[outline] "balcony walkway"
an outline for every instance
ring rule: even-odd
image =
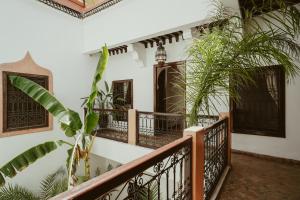
[[[300,200],[300,165],[282,163],[271,160],[240,154],[234,153],[232,159],[232,169],[227,179],[218,200],[221,200],[293,200]]]

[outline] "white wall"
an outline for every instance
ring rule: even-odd
[[[10,0],[1,3],[0,10],[1,17],[0,18],[0,63],[13,62],[23,58],[27,50],[30,51],[34,60],[39,64],[51,70],[54,78],[54,93],[64,104],[82,114],[81,103],[80,97],[88,95],[92,74],[96,66],[95,59],[91,60],[88,56],[82,55],[82,22],[75,18],[47,6],[35,0]],[[63,133],[59,128],[54,122],[54,130],[49,132],[37,133],[5,138],[0,138],[0,167],[15,156],[32,146],[46,141],[53,140],[64,139]],[[39,187],[39,183],[43,177],[54,171],[61,166],[65,166],[66,155],[65,148],[61,148],[48,156],[38,161],[13,179],[13,182],[23,185],[31,189],[35,190]]]
[[[114,45],[142,39],[146,36],[155,35],[192,26],[207,20],[210,8],[206,0],[191,0],[187,1],[179,0],[155,0],[151,1],[145,0],[125,0],[83,21],[77,19],[42,4],[34,0],[21,1],[17,0],[11,0],[1,4],[0,10],[1,15],[0,22],[1,27],[0,48],[0,63],[11,62],[22,59],[28,49],[37,63],[51,70],[54,77],[54,94],[66,105],[82,114],[80,97],[86,96],[89,91],[90,82],[98,57],[83,56],[81,52],[88,52],[96,50],[104,43]],[[293,85],[287,86],[286,97],[286,108],[287,138],[283,139],[257,136],[233,134],[233,148],[246,151],[300,160],[299,146],[300,142],[299,128],[300,98],[300,78],[298,77]],[[105,76],[107,81],[126,79],[134,79],[134,107],[140,110],[153,111],[153,68],[155,47],[146,49],[139,47],[140,55],[145,66],[141,68],[132,58],[131,53],[117,55],[110,58],[108,67]],[[18,136],[0,139],[0,166],[14,156],[32,146],[50,140],[55,140],[65,138],[55,122],[54,130],[49,132]],[[12,180],[37,191],[40,179],[65,164],[66,155],[64,147],[39,161]],[[102,140],[97,140],[95,150],[98,155],[104,154],[101,145],[108,145],[105,157],[124,163],[148,152],[147,150],[136,153],[132,157],[128,154],[121,157],[117,148],[110,148],[117,144]],[[190,41],[180,41],[182,42],[165,45],[168,53],[168,62],[184,60],[186,58],[185,51]]]
[[[280,138],[260,136],[253,135],[237,134],[238,133],[233,134],[233,148],[238,150],[251,152],[261,154],[298,160],[300,160],[300,153],[299,149],[300,139],[300,104],[299,106],[300,98],[300,94],[299,90],[300,86],[300,77],[298,76],[294,81],[286,86],[286,138]],[[117,55],[110,57],[110,66],[107,70],[105,76],[109,83],[114,80],[133,79],[133,84],[134,108],[144,111],[153,111],[153,66],[155,63],[154,54],[157,47],[145,49],[144,47],[139,47],[138,50],[140,56],[145,65],[144,67],[140,67],[133,59],[130,53]],[[178,43],[168,44],[164,47],[166,47],[168,58],[167,62],[177,61],[186,59],[186,50],[188,47],[190,41],[182,41]],[[228,111],[228,109],[221,105],[220,110],[221,112]]]
[[[294,80],[289,83],[286,83],[286,91],[285,100],[286,108],[285,106],[286,114],[286,138],[281,138],[271,137],[251,135],[239,134],[233,134],[233,148],[239,150],[279,157],[291,159],[300,160],[300,147],[299,149],[300,141],[300,91],[300,74]],[[267,31],[268,27],[263,24],[261,24]],[[300,44],[300,39],[298,36],[298,44]],[[258,19],[257,22],[261,23],[260,19]],[[298,59],[296,62],[299,62],[299,61],[299,57]],[[300,64],[298,63],[298,67]]]
[[[132,58],[132,54],[129,52],[125,54],[114,55],[110,57],[110,63],[105,73],[105,78],[111,85],[111,81],[116,80],[133,79],[133,106],[137,109],[143,111],[154,111],[153,104],[154,100],[153,87],[153,65],[156,64],[155,59],[155,52],[158,47],[149,48],[151,47],[146,48],[142,45],[138,46],[138,50],[141,60],[144,64],[143,68]],[[186,52],[188,45],[190,41],[180,39],[180,42],[176,43],[166,44],[165,46],[167,53],[167,62],[172,62],[186,60]]]
[[[170,33],[171,31],[183,29],[204,23],[208,18],[213,8],[210,0],[148,0],[124,0],[119,3],[99,13],[84,20],[84,52],[92,52],[98,49],[105,43],[111,46],[117,45],[123,43],[128,43],[131,41],[138,41],[151,36],[164,33]]]
[[[137,146],[119,142],[107,139],[101,138],[96,138],[95,140],[95,144],[92,149],[92,153],[99,156],[118,162],[122,164],[125,164],[143,156],[153,151],[152,149]]]
[[[233,148],[239,150],[268,155],[298,160],[300,160],[300,105],[299,106],[300,98],[300,77],[298,76],[293,83],[286,86],[286,138],[280,138],[260,136],[239,134],[233,134]]]

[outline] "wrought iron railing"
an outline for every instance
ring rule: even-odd
[[[94,109],[94,111],[98,113],[99,117],[99,122],[97,127],[95,131],[97,132],[95,136],[106,138],[123,142],[128,142],[128,111],[124,110],[104,109]]]
[[[75,188],[56,197],[55,199],[68,199],[91,200],[95,199],[100,200],[111,200],[134,199],[139,200],[146,199],[150,200],[157,199],[167,199],[190,200],[192,192],[192,181],[191,183],[192,172],[191,168],[192,164],[192,137],[186,137],[175,141],[141,158],[131,162],[91,180]]]
[[[137,145],[153,148],[158,148],[171,142],[177,139],[182,137],[184,129],[188,127],[188,115],[168,113],[143,112],[142,112],[137,112],[137,120],[136,118],[137,124]],[[197,126],[207,127],[218,121],[218,116],[210,116],[200,115],[198,118]]]
[[[184,129],[188,127],[188,115],[181,114],[167,113],[146,112],[142,111],[136,111],[136,117],[129,115],[129,112],[124,110],[104,109],[93,109],[98,113],[100,118],[99,123],[95,131],[97,132],[97,136],[123,142],[129,142],[129,134],[134,135],[130,138],[136,138],[134,143],[130,143],[150,148],[159,148],[176,140],[182,137]],[[197,126],[207,127],[209,126],[218,120],[218,116],[209,116],[201,115],[198,119]],[[137,126],[133,129],[131,126],[131,130],[135,130],[133,133],[129,132],[130,126],[134,124]]]
[[[186,121],[184,115],[176,114],[164,113],[142,112],[137,112],[137,120],[136,118],[137,124],[137,145],[153,148],[158,148],[167,144],[173,141],[182,137],[183,135],[183,131],[186,126]]]
[[[204,166],[204,199],[209,199],[213,193],[224,171],[228,164],[228,118],[224,118],[209,127],[205,129],[204,142],[205,161]]]

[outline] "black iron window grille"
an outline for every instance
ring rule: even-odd
[[[49,115],[47,111],[39,104],[33,100],[23,92],[13,86],[10,82],[8,76],[11,75],[18,75],[26,78],[37,83],[47,89],[48,89],[48,77],[44,76],[28,74],[24,74],[8,72],[3,72],[3,95],[4,99],[3,106],[3,131],[6,132],[31,129],[37,128],[48,127],[50,122],[48,121]]]
[[[258,70],[254,75],[255,84],[241,86],[237,88],[240,98],[239,102],[233,102],[232,106],[233,108],[233,131],[238,133],[259,135],[277,137],[285,137],[285,75],[281,66],[269,66],[271,67],[266,67],[262,70]]]

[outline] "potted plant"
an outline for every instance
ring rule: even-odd
[[[117,104],[113,103],[116,102],[124,102],[125,100],[118,95],[116,95],[114,96],[113,92],[113,88],[108,85],[107,81],[104,82],[105,88],[106,89],[100,89],[98,90],[96,99],[94,105],[94,109],[99,111],[99,122],[98,124],[100,128],[104,129],[108,127],[109,121],[109,111],[106,110],[112,109],[116,109],[123,110],[124,108],[124,106]],[[87,102],[88,97],[83,97],[84,101],[82,105],[83,107]]]

